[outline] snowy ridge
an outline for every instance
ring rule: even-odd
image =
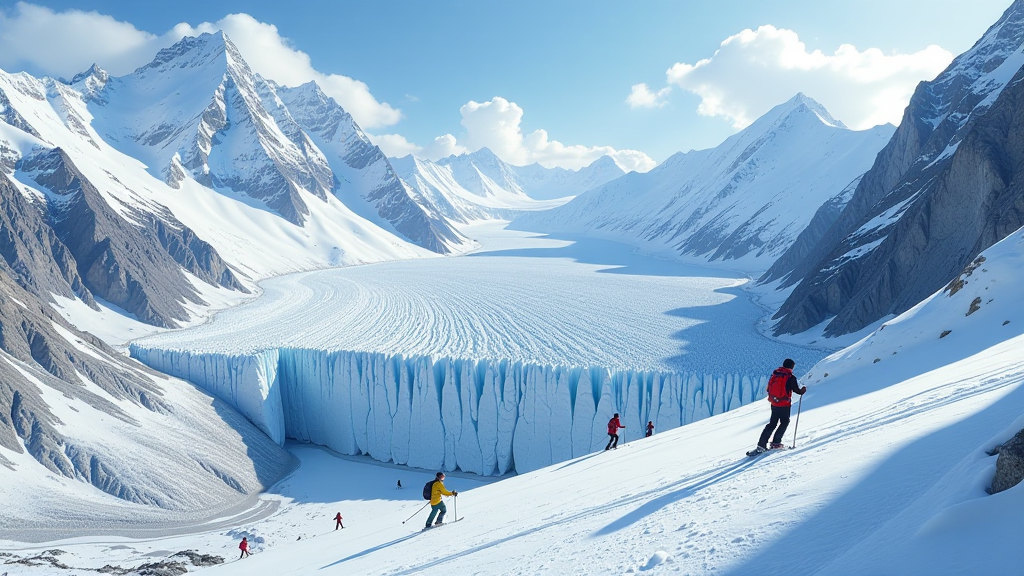
[[[542,232],[571,232],[592,234],[636,244],[651,251],[686,257],[692,261],[724,261],[728,266],[759,274],[768,269],[810,223],[816,211],[870,167],[875,156],[895,130],[889,124],[862,131],[850,131],[813,100],[801,94],[777,106],[742,131],[712,149],[676,154],[647,174],[630,174],[584,194],[561,207],[545,212],[525,214],[513,223],[514,228]]]
[[[606,442],[605,426],[612,413],[621,413],[624,441],[640,438],[647,420],[663,431],[730,410],[764,397],[766,377],[736,374],[722,375],[608,370],[600,367],[575,368],[483,359],[471,360],[394,355],[366,352],[283,349],[248,355],[231,355],[155,349],[132,343],[131,355],[150,367],[193,382],[230,404],[280,444],[286,437],[325,446],[344,455],[368,454],[376,460],[425,469],[456,470],[489,476],[526,472],[596,451]]]
[[[504,162],[485,147],[473,153],[449,157],[433,162],[408,156],[390,160],[399,176],[422,197],[428,201],[437,212],[454,221],[465,223],[474,220],[499,218],[509,220],[522,213],[549,209],[563,204],[573,197],[625,174],[611,157],[605,156],[577,171],[560,168],[546,168],[538,164],[515,166]]]

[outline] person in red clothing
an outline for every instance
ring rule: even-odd
[[[617,448],[617,444],[619,437],[617,432],[620,428],[623,429],[626,427],[621,425],[619,418],[619,414],[615,413],[612,419],[608,423],[608,429],[609,441],[605,449],[606,451],[613,448]]]
[[[241,552],[239,559],[243,558],[243,557],[251,555],[249,551],[249,545],[247,539],[247,537],[243,537],[243,538],[239,545]]]
[[[650,437],[653,435],[654,427],[653,422],[649,421],[646,427],[646,432],[645,437]]]
[[[770,449],[783,448],[782,439],[790,421],[792,393],[803,395],[808,388],[800,386],[792,371],[796,363],[791,359],[785,359],[782,366],[775,370],[769,380],[768,389],[768,399],[771,405],[771,414],[770,421],[765,427],[758,441],[758,446],[747,454],[751,456],[762,453]],[[772,436],[772,441],[769,449],[768,440]]]
[[[334,518],[336,521],[336,528],[334,529],[338,530],[339,528],[343,529],[344,527],[342,523],[342,516],[339,511]]]

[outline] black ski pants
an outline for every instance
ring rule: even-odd
[[[609,434],[609,441],[605,449],[606,450],[617,447],[617,443],[619,438],[618,434]]]
[[[768,440],[774,430],[774,437],[772,441],[775,443],[781,443],[785,432],[790,422],[791,406],[778,406],[772,405],[770,422],[765,427],[758,442],[758,446],[767,447]]]

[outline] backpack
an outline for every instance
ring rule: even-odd
[[[432,489],[434,484],[437,480],[431,480],[425,484],[422,495],[424,499],[428,501],[432,499]]]
[[[767,387],[768,400],[774,405],[787,405],[791,402],[787,387],[788,380],[792,374],[790,370],[776,369],[773,373],[769,380]]]

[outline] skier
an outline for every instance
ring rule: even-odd
[[[338,530],[339,528],[344,529],[344,527],[342,521],[343,520],[342,516],[339,511],[334,518],[336,521],[336,526],[335,530]]]
[[[442,472],[436,473],[436,479],[432,482],[430,503],[431,507],[431,512],[427,520],[425,528],[428,529],[434,526],[439,526],[443,524],[443,520],[446,513],[446,507],[442,499],[442,495],[451,496],[457,496],[458,491],[448,491],[443,483],[446,475]]]
[[[241,559],[246,556],[250,556],[249,548],[249,544],[247,540],[247,537],[243,537],[239,545],[239,548],[241,551],[239,559]]]
[[[785,359],[782,367],[775,370],[769,380],[767,388],[768,398],[771,405],[771,416],[760,437],[756,449],[746,453],[750,456],[760,454],[770,449],[776,449],[783,448],[782,439],[790,421],[792,392],[803,395],[807,389],[800,386],[792,371],[796,363],[791,359]],[[768,440],[774,430],[774,435],[770,447],[768,445]]]
[[[653,435],[654,427],[653,422],[649,421],[646,427],[646,432],[645,437],[650,437]]]
[[[402,489],[402,486],[400,478],[397,482],[397,489]]]
[[[605,449],[606,451],[613,448],[617,449],[617,444],[619,437],[617,432],[620,428],[624,429],[626,427],[621,425],[619,418],[619,414],[615,413],[610,421],[609,419],[607,430],[608,430],[609,440]]]

